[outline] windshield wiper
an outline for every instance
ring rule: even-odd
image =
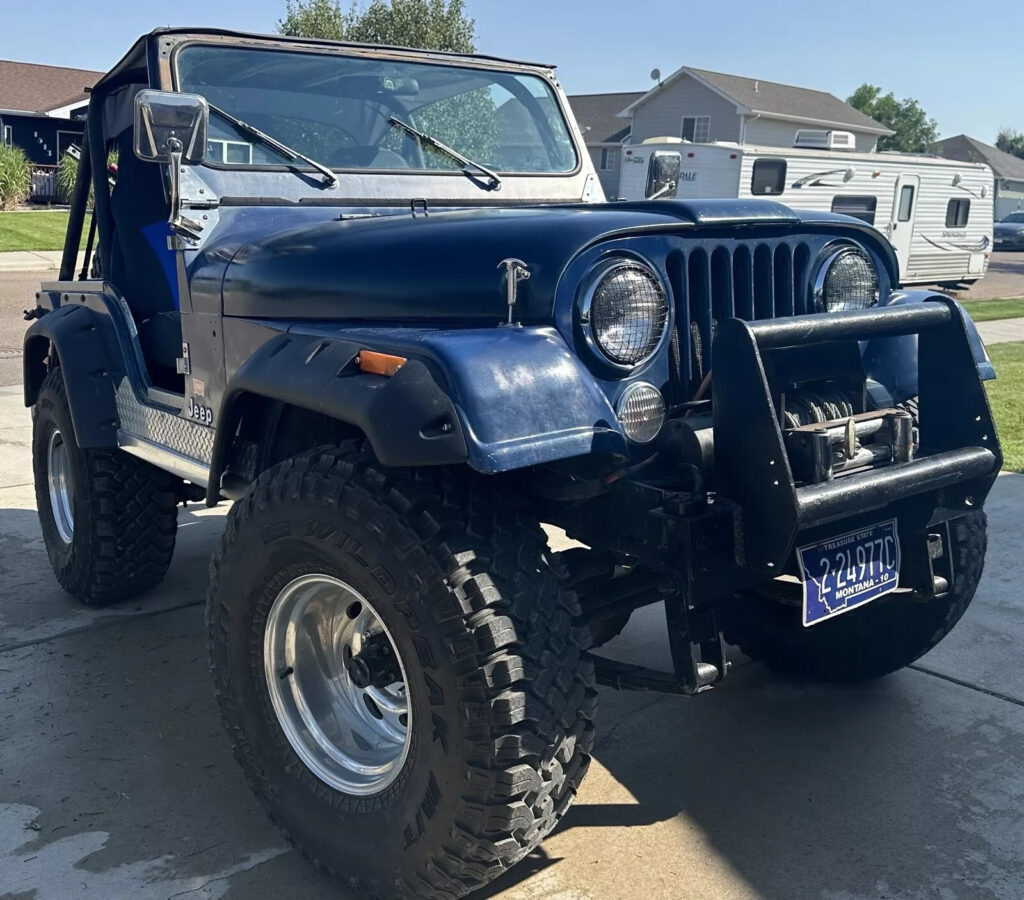
[[[299,152],[252,125],[245,122],[212,104],[208,104],[211,110],[237,128],[262,142],[290,160],[301,160],[322,174],[325,179],[324,187],[331,187],[338,184],[338,177],[329,167]]]
[[[501,186],[501,179],[497,173],[465,156],[432,136],[423,132],[394,116],[389,116],[389,122],[401,128],[421,142],[429,145],[460,163],[464,171],[469,175],[469,170],[474,170],[485,175],[489,182],[489,189],[496,190]]]

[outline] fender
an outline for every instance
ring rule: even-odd
[[[413,466],[467,463],[481,473],[493,474],[593,452],[628,453],[626,440],[606,395],[553,327],[549,326],[442,330],[323,326],[307,325],[271,339],[248,359],[229,382],[215,437],[210,485],[219,485],[244,406],[245,395],[264,397],[318,412],[361,428],[384,466]],[[361,348],[405,356],[409,361],[391,378],[361,373],[355,360]]]
[[[83,305],[71,303],[48,312],[31,325],[25,334],[23,357],[24,404],[30,408],[35,402],[47,371],[45,360],[52,344],[61,365],[77,443],[84,448],[116,447],[118,421],[114,384],[123,374],[123,366],[113,326],[110,319]]]
[[[245,397],[256,396],[320,413],[359,428],[366,436],[380,462],[386,466],[420,466],[462,463],[468,458],[461,423],[450,400],[423,361],[409,360],[391,378],[363,373],[358,367],[357,354],[365,345],[304,335],[281,334],[264,344],[239,369],[229,383],[222,404],[213,447],[207,501],[210,506],[216,503],[220,482],[227,465],[238,424],[245,411]]]
[[[914,334],[896,337],[877,338],[866,342],[862,348],[863,358],[866,374],[886,387],[892,396],[894,402],[902,402],[918,395],[918,336]],[[957,301],[952,301],[960,312],[980,379],[984,381],[994,379],[996,374],[975,324],[965,309]],[[951,298],[927,291],[902,291],[893,294],[893,298],[886,306],[907,306],[937,299],[948,302]]]

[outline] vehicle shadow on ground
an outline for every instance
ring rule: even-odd
[[[636,799],[634,804],[587,803],[586,790],[552,837],[520,868],[512,869],[491,890],[511,889],[535,873],[561,862],[548,852],[573,831],[597,829],[589,838],[603,862],[621,853],[623,867],[652,866],[678,872],[697,851],[696,836],[749,887],[750,895],[771,898],[918,896],[1020,896],[1024,888],[1020,816],[1004,799],[1019,805],[1022,794],[1020,729],[1024,726],[1024,710],[910,670],[862,687],[797,686],[772,676],[759,665],[742,659],[729,683],[705,696],[657,698],[602,691],[596,761]],[[660,842],[649,857],[639,836],[624,850],[616,846],[626,828],[674,820],[680,822],[675,847]],[[700,884],[688,883],[685,896],[700,896]]]
[[[223,529],[223,514],[219,511],[207,511],[196,503],[187,508],[179,508],[177,541],[172,563],[162,584],[144,596],[103,607],[90,607],[79,604],[61,589],[54,576],[48,560],[36,510],[22,508],[0,508],[0,650],[100,624],[141,614],[150,615],[167,609],[203,602],[208,579],[209,557]]]
[[[911,670],[861,688],[797,687],[740,658],[726,685],[696,699],[602,691],[591,785],[621,784],[630,801],[606,803],[607,790],[587,789],[548,842],[477,898],[508,890],[512,896],[542,896],[530,877],[565,865],[568,884],[581,849],[622,871],[681,878],[703,846],[749,886],[750,894],[771,898],[918,896],[1024,896],[1020,812],[1024,804],[1024,708]],[[202,611],[209,557],[223,522],[185,509],[179,549],[166,586],[125,607],[83,614],[121,617],[66,640],[16,641],[0,667],[2,801],[40,809],[27,840],[47,845],[73,833],[105,834],[104,846],[71,865],[95,874],[160,858],[164,880],[229,876],[224,897],[346,898],[350,895],[286,849],[258,808],[230,754],[209,687]],[[0,648],[38,617],[67,621],[83,612],[52,580],[33,510],[0,509]],[[664,639],[653,620],[637,633],[634,647]],[[692,883],[668,896],[699,896],[701,885]],[[607,898],[616,894],[589,889],[568,896]],[[154,617],[161,603],[192,607]],[[260,859],[251,869],[236,869],[244,859]],[[82,779],[82,759],[92,760],[88,778]]]

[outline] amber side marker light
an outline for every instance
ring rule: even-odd
[[[389,377],[394,376],[401,367],[407,362],[407,358],[363,349],[356,358],[359,369],[364,372]]]

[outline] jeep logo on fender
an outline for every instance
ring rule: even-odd
[[[203,424],[208,426],[212,425],[213,419],[213,412],[210,407],[204,406],[196,402],[194,397],[189,397],[187,410],[189,417]]]

